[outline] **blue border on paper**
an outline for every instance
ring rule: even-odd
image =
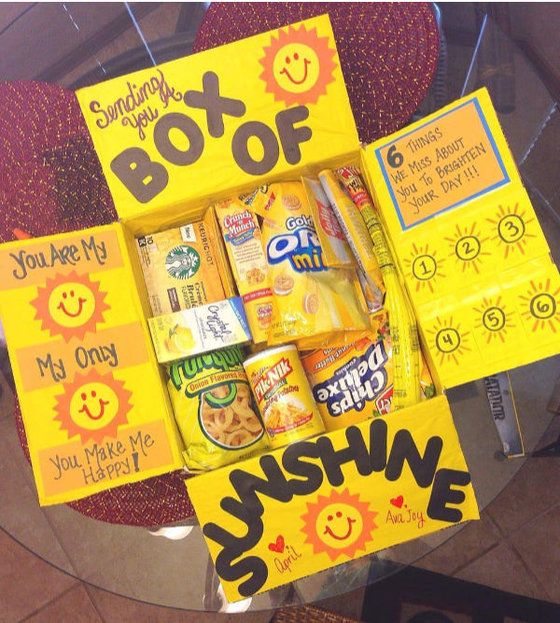
[[[380,167],[403,231],[405,231],[441,214],[504,185],[510,182],[510,178],[497,148],[496,144],[484,115],[477,97],[474,97],[469,100],[421,125],[413,130],[402,135],[398,138],[376,149],[375,152]],[[484,189],[430,215],[410,225],[405,225],[400,209],[386,170],[384,161],[381,156],[381,151],[411,134],[416,132],[422,128],[432,124],[437,120],[442,118],[469,104],[474,104],[474,105],[501,169],[503,175],[503,179]]]

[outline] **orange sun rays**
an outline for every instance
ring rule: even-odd
[[[343,555],[353,557],[357,551],[365,551],[366,543],[372,540],[372,532],[379,527],[373,522],[378,513],[369,509],[369,504],[360,500],[359,495],[350,493],[347,488],[340,493],[334,490],[327,496],[319,495],[316,502],[307,502],[307,512],[300,517],[304,523],[302,530],[306,536],[305,542],[311,544],[315,554],[323,552],[327,554],[332,561]]]
[[[104,312],[111,308],[105,302],[106,293],[100,290],[99,283],[90,279],[88,275],[80,275],[74,271],[66,275],[57,274],[52,278],[47,278],[45,285],[38,287],[37,297],[30,302],[36,310],[35,319],[41,320],[41,330],[47,330],[53,337],[59,335],[67,342],[74,336],[81,340],[87,332],[94,332],[98,323],[102,323],[104,319]]]
[[[124,387],[124,382],[114,378],[111,373],[101,374],[94,369],[85,375],[77,375],[72,383],[64,385],[64,391],[56,397],[57,403],[55,407],[56,415],[54,419],[60,423],[60,428],[67,431],[69,438],[79,435],[83,444],[91,440],[101,443],[105,437],[116,437],[118,427],[127,423],[127,415],[132,407],[130,400],[132,393]]]
[[[321,95],[326,94],[326,86],[334,80],[333,72],[337,65],[332,58],[336,55],[335,50],[330,48],[328,37],[319,37],[315,28],[308,30],[302,24],[298,29],[290,25],[287,30],[280,30],[277,38],[273,35],[269,46],[264,47],[264,57],[259,61],[264,69],[260,77],[266,84],[266,92],[273,94],[276,101],[284,101],[288,107],[295,104],[315,104]],[[276,58],[279,53],[292,65],[286,65],[280,70],[275,66]],[[284,74],[281,78],[277,73]]]

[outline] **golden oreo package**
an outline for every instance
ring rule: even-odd
[[[379,323],[377,332],[361,339],[350,345],[337,348],[323,349],[312,351],[302,358],[302,363],[305,370],[327,431],[337,430],[362,421],[368,418],[387,414],[391,409],[394,373],[392,354],[392,345],[387,322]],[[427,367],[424,361],[421,383],[422,398],[432,398],[435,394],[435,389]]]
[[[184,455],[187,468],[193,472],[210,470],[249,457],[254,453],[265,449],[267,444],[262,425],[251,392],[243,365],[243,356],[240,347],[234,346],[210,353],[189,358],[172,364],[168,369],[169,378],[168,387],[176,421],[186,448]]]
[[[137,246],[152,311],[155,316],[200,306],[227,298],[224,290],[215,256],[215,251],[205,223],[201,221],[195,223],[137,238]]]
[[[252,212],[238,199],[224,201],[216,206],[216,212],[239,293],[242,298],[244,306],[254,343],[258,344],[267,340],[272,314],[272,292],[269,281],[267,261],[261,238],[261,232],[256,215]]]
[[[306,339],[316,336],[330,336],[334,333],[365,329],[368,325],[367,318],[362,307],[355,269],[329,268],[325,265],[322,248],[317,235],[306,192],[301,182],[287,182],[272,184],[244,197],[243,201],[250,206],[262,217],[262,238],[269,269],[269,277],[273,295],[272,304],[272,318],[267,343],[274,345]]]

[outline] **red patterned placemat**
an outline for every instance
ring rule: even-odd
[[[397,130],[407,122],[425,96],[436,72],[439,49],[439,35],[434,13],[429,3],[312,3],[290,2],[252,3],[218,3],[211,4],[203,20],[194,45],[195,52],[227,43],[325,13],[330,16],[349,97],[361,141],[367,143]]]

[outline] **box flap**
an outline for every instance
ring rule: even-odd
[[[227,598],[232,601],[268,590],[350,560],[479,516],[470,475],[463,456],[446,397],[439,396],[388,416],[366,421],[351,427],[288,446],[245,461],[192,478],[186,484]]]
[[[40,503],[44,505],[72,501],[106,489],[171,471],[182,466],[181,445],[172,417],[169,400],[160,376],[127,254],[121,225],[117,223],[76,232],[3,244],[0,248],[0,310],[22,413]]]
[[[421,336],[431,368],[443,386],[450,387],[560,353],[560,275],[550,256],[549,248],[528,195],[524,188],[487,90],[481,89],[425,118],[367,147],[364,153],[364,167],[375,194],[376,203],[388,232],[417,317]]]
[[[253,185],[298,169],[307,164],[355,152],[359,144],[329,18],[325,15],[79,90],[77,96],[99,157],[118,213],[123,218],[209,196],[219,190]]]

